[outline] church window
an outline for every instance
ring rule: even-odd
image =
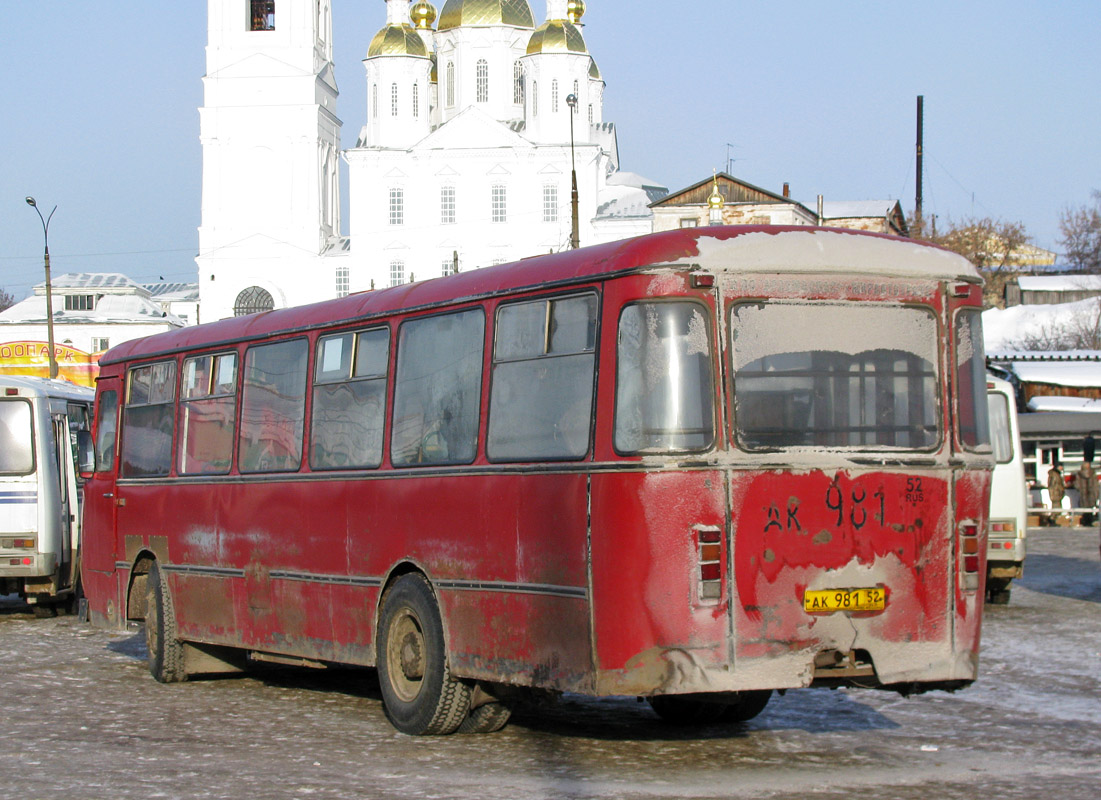
[[[335,280],[336,297],[344,297],[348,295],[350,290],[350,273],[349,266],[345,264],[336,267]]]
[[[557,113],[559,108],[559,88],[557,79],[552,81],[551,104],[551,113]]]
[[[404,224],[404,194],[403,189],[397,188],[392,188],[389,192],[389,224],[393,226],[399,226]]]
[[[492,185],[491,202],[491,218],[493,223],[503,223],[507,222],[507,200],[506,187],[503,185]]]
[[[476,98],[477,102],[482,103],[488,102],[488,63],[485,59],[481,59],[477,62],[476,69],[476,83],[477,87]]]
[[[543,222],[553,223],[558,221],[558,186],[553,184],[543,185]]]
[[[594,120],[594,112],[593,105],[589,103],[588,108],[588,119],[590,126]]]
[[[274,0],[250,0],[250,8],[249,31],[270,31],[275,29],[275,4]]]
[[[517,105],[523,105],[525,102],[525,81],[523,65],[519,60],[514,62],[514,97],[513,102]]]
[[[392,260],[390,263],[390,286],[399,286],[405,283],[405,265],[403,260]]]
[[[533,116],[538,116],[538,85],[536,81],[533,81],[532,98],[532,112]]]
[[[391,85],[391,113],[393,117],[398,117],[398,86],[396,82]]]
[[[450,257],[443,260],[441,266],[441,275],[445,277],[455,273],[453,258]]]
[[[446,70],[446,84],[447,106],[452,108],[455,104],[455,71],[454,62],[449,61]]]
[[[412,87],[412,114],[414,119],[419,119],[419,85],[415,82]]]
[[[575,98],[579,97],[579,83],[575,80],[573,84],[573,93]]]
[[[372,84],[372,102],[370,115],[373,119],[378,117],[378,88],[377,84]]]
[[[454,224],[456,220],[456,191],[454,186],[443,186],[441,190],[440,219],[441,224]]]
[[[266,311],[274,310],[274,301],[272,295],[262,287],[251,286],[239,293],[234,304],[234,316],[241,316]]]

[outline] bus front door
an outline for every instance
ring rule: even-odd
[[[125,623],[125,609],[120,609],[118,580],[116,576],[116,564],[118,560],[117,517],[117,447],[119,402],[121,381],[117,378],[101,379],[95,407],[95,425],[93,431],[96,457],[95,472],[87,477],[84,488],[83,530],[84,536],[82,551],[84,592],[87,597],[90,617],[94,623],[106,626],[117,626]]]

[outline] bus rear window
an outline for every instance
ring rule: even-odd
[[[989,409],[987,400],[985,359],[980,311],[976,309],[966,309],[957,314],[955,327],[956,397],[959,441],[965,449],[988,451],[991,444]]]
[[[916,308],[852,303],[742,303],[731,311],[731,327],[736,437],[741,446],[751,449],[802,447],[932,449],[940,440],[936,365],[938,326],[932,311]]]
[[[13,475],[29,474],[34,471],[33,445],[31,404],[25,400],[0,400],[0,474]]]
[[[695,302],[649,302],[626,306],[620,317],[617,345],[615,448],[620,453],[698,452],[709,448],[714,440],[714,389],[709,316],[705,307]]]

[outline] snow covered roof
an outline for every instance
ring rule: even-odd
[[[1012,363],[1011,369],[1021,382],[1030,383],[1040,383],[1059,386],[1082,388],[1101,388],[1101,362],[1087,361],[1057,362],[1018,361]]]
[[[1079,274],[1069,274],[1065,275],[1020,276],[1016,279],[1021,291],[1050,291],[1054,292],[1092,290],[1101,290],[1101,275]]]
[[[882,218],[891,214],[898,204],[898,200],[867,200],[863,201],[823,201],[823,219],[860,218]]]
[[[145,295],[133,294],[117,295],[107,294],[100,298],[92,310],[65,310],[58,297],[54,297],[53,319],[55,324],[147,323],[162,322],[176,326],[182,326],[183,322],[173,315],[166,314],[157,303]],[[24,324],[45,323],[47,319],[46,308],[46,298],[44,294],[30,296],[0,313],[0,324]]]
[[[72,289],[106,291],[143,291],[142,287],[125,275],[118,273],[68,273],[51,278],[51,290],[56,293],[60,290]],[[34,285],[35,291],[45,293],[45,282]]]
[[[609,175],[606,182],[608,186],[621,186],[638,188],[645,192],[650,203],[658,201],[669,194],[668,188],[633,172],[625,171],[618,171]]]
[[[1066,325],[1078,316],[1093,314],[1098,310],[1096,297],[1071,303],[1036,305],[1023,305],[1002,309],[992,308],[983,312],[984,343],[987,354],[1002,350],[1018,349],[1024,340],[1032,336],[1051,335],[1058,328]]]
[[[1030,399],[1027,406],[1030,411],[1041,412],[1101,412],[1101,399],[1092,399],[1083,397],[1051,396],[1036,395]]]

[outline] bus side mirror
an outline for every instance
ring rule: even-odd
[[[85,430],[79,430],[76,432],[77,442],[77,470],[83,479],[90,479],[95,470],[95,455],[94,444],[91,433]]]

